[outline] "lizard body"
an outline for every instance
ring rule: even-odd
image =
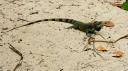
[[[74,25],[68,28],[73,28],[81,31],[86,33],[88,37],[89,36],[92,34],[96,34],[96,31],[100,31],[103,26],[101,21],[96,21],[92,23],[91,22],[89,23],[84,23],[76,20],[70,19],[58,18],[55,18],[51,19],[45,19],[42,21],[55,21],[68,23]]]

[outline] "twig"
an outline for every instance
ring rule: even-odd
[[[104,40],[106,41],[102,40],[95,40],[94,38],[90,37],[88,41],[88,43],[89,45],[92,41],[93,43],[93,49],[97,54],[98,55],[104,59],[103,56],[102,56],[98,53],[96,48],[95,47],[95,42],[100,42],[111,43],[115,43],[122,39],[126,38],[127,40],[128,38],[128,34],[125,35],[119,38],[115,41],[108,41]]]
[[[122,39],[127,38],[128,36],[128,34],[126,34],[126,35],[119,38],[115,41],[115,43]]]
[[[91,37],[88,39],[88,44],[91,44],[92,41],[93,45],[92,43],[93,47],[93,51],[103,59],[105,60],[105,58],[101,55],[100,55],[95,46],[95,38]]]
[[[100,55],[95,46],[95,39],[93,42],[93,51],[103,59],[106,59],[101,55]]]
[[[108,41],[104,40],[106,41],[102,40],[95,40],[95,42],[100,42],[111,43],[115,43],[122,39],[126,38],[127,40],[128,38],[128,34],[127,34],[123,36],[114,41]],[[94,41],[89,41],[92,42]]]
[[[101,40],[95,40],[95,42],[100,42],[111,43],[115,43],[115,41],[111,41]],[[92,41],[91,40],[91,42],[92,42]]]
[[[93,51],[97,53],[96,54],[100,56],[102,58],[104,57],[100,55],[95,46],[95,42],[93,42]]]
[[[22,53],[20,52],[16,49],[14,48],[16,47],[12,46],[9,42],[8,45],[9,43],[9,48],[14,52],[21,57],[19,62],[15,67],[13,70],[13,71],[17,71],[15,70],[20,67],[22,63],[23,57]]]

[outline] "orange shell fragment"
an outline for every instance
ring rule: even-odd
[[[121,51],[116,51],[112,54],[115,54],[111,57],[119,58],[123,57],[124,53]]]
[[[108,50],[101,46],[96,49],[101,52],[106,52]]]
[[[109,27],[114,27],[115,26],[113,22],[111,21],[105,21],[105,22],[104,26]]]

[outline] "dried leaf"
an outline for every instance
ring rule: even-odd
[[[116,2],[111,5],[118,7],[127,11],[128,11],[128,0],[127,0],[122,4],[121,4],[117,2]]]
[[[112,5],[117,7],[121,8],[122,4],[121,4],[117,2],[113,3],[112,4]]]

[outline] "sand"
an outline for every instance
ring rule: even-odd
[[[99,33],[106,38],[104,39],[97,35],[95,37],[96,40],[106,40],[110,41],[115,40],[124,35],[128,34],[128,11],[123,10],[117,7],[111,5],[110,2],[113,3],[117,1],[115,0],[0,0],[0,36],[0,71],[14,71],[15,66],[19,63],[20,59],[20,56],[10,49],[8,44],[6,43],[9,43],[23,55],[22,65],[16,68],[16,71],[128,71],[128,39],[123,39],[113,44],[109,44],[101,42],[99,43],[95,43],[96,48],[101,47],[105,48],[108,52],[99,52],[99,54],[104,57],[102,58],[94,51],[93,50],[93,46],[91,45],[86,46],[87,44],[88,38],[85,33],[72,29],[65,29],[70,26],[72,26],[71,25],[67,23],[57,22],[42,22],[29,26],[20,28],[7,33],[3,35],[2,31],[3,32],[4,32],[17,26],[19,26],[25,24],[29,22],[47,18],[69,18],[77,20],[84,22],[90,22],[93,20],[100,21],[104,21],[108,20],[113,22],[116,25],[112,28],[110,28],[104,27]],[[120,58],[114,57],[113,58],[115,51],[119,51],[124,53],[122,55]],[[86,51],[82,50],[85,49],[90,49]],[[125,0],[123,0],[119,2],[123,2]]]

